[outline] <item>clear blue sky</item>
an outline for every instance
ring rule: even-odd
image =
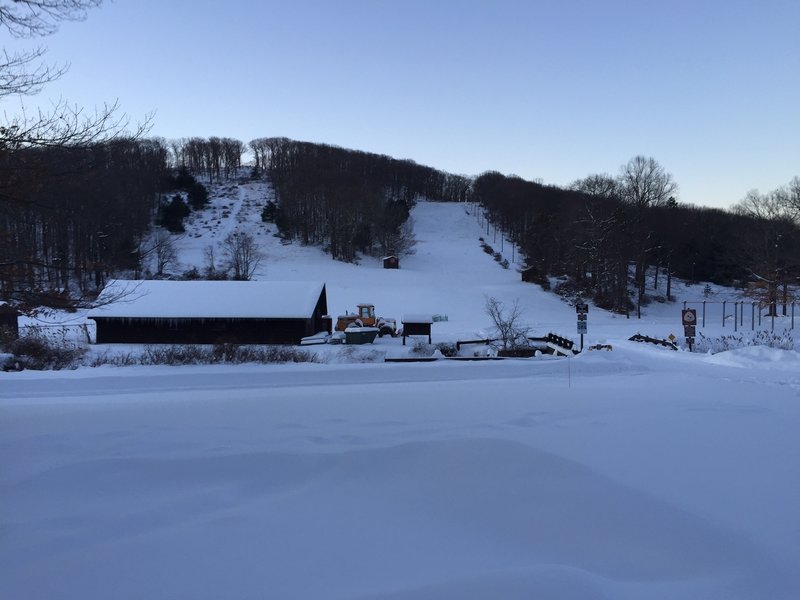
[[[29,103],[60,97],[88,108],[115,99],[134,118],[156,111],[152,135],[175,137],[220,135],[248,141],[256,137],[281,136],[378,152],[470,176],[490,169],[563,186],[590,173],[618,173],[619,166],[638,153],[655,157],[677,180],[683,202],[726,207],[742,198],[750,188],[769,192],[800,173],[800,1],[796,0],[630,0],[477,1],[285,0],[117,0],[91,12],[85,22],[64,24],[57,34],[45,40],[51,61],[70,61],[70,72]],[[16,104],[10,100],[1,108],[13,113]]]

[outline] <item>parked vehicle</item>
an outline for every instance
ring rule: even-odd
[[[381,337],[388,335],[394,336],[398,335],[396,320],[388,318],[380,317],[375,315],[375,309],[373,304],[357,304],[357,310],[355,314],[348,313],[337,317],[337,321],[335,327],[335,331],[344,331],[351,327],[373,327],[378,329],[378,336]]]

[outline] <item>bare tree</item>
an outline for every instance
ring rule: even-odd
[[[152,259],[155,264],[155,274],[159,276],[163,275],[166,268],[177,263],[178,255],[177,248],[175,243],[180,237],[176,238],[163,229],[160,229],[146,241],[140,244],[138,248],[138,254],[139,258],[142,263],[148,263]]]
[[[678,187],[671,174],[666,172],[662,166],[653,158],[648,158],[640,155],[633,158],[625,165],[621,169],[619,181],[623,191],[623,198],[638,210],[650,207],[666,206],[677,193]]]
[[[794,177],[790,183],[775,190],[768,195],[770,204],[769,208],[771,212],[778,214],[781,218],[785,217],[791,219],[800,226],[800,177]],[[748,197],[754,192],[751,192],[746,198],[735,207],[740,207],[744,204],[748,204]],[[762,197],[759,202],[763,205],[765,198]],[[752,203],[750,203],[752,209]]]
[[[120,113],[116,102],[88,112],[59,99],[49,110],[25,111],[10,117],[3,116],[0,122],[0,149],[10,150],[31,146],[55,146],[87,144],[125,135],[135,137],[142,135],[149,126],[150,116],[131,133],[126,132],[130,124],[128,117]],[[101,0],[4,0],[0,4],[0,27],[16,38],[33,38],[47,36],[56,32],[60,22],[84,19],[89,9],[101,6]],[[30,50],[11,53],[4,49],[0,58],[0,99],[13,95],[32,95],[37,93],[47,84],[65,74],[66,66],[51,65],[44,62],[45,49],[40,46]]]
[[[215,251],[214,246],[210,244],[204,248],[203,252],[205,264],[205,274],[208,279],[213,279],[217,278],[217,271],[215,257]]]
[[[582,192],[590,196],[611,199],[618,199],[622,196],[621,181],[607,174],[591,174],[584,178],[575,181],[569,187],[574,190]]]
[[[523,314],[516,299],[511,307],[507,307],[497,298],[487,296],[485,300],[485,311],[492,321],[494,327],[494,331],[503,350],[511,350],[529,346],[527,335],[530,329],[522,324]]]
[[[638,292],[637,306],[640,311],[646,287],[645,278],[648,265],[648,254],[656,248],[653,243],[651,230],[645,225],[645,214],[648,209],[665,206],[674,205],[678,186],[670,175],[654,158],[638,155],[621,167],[619,179],[623,200],[633,208],[632,241],[634,245],[635,273],[635,280]]]
[[[788,188],[789,196],[788,201],[791,208],[794,212],[796,221],[800,222],[800,177],[795,176],[789,184]]]
[[[257,269],[264,257],[257,244],[253,236],[245,232],[233,232],[224,239],[223,248],[228,261],[228,266],[233,272],[233,279],[246,281],[250,279]]]
[[[396,230],[390,231],[381,236],[380,243],[380,247],[384,255],[388,255],[405,256],[414,254],[417,241],[414,234],[414,222],[412,217],[408,217]]]
[[[176,263],[178,259],[178,254],[174,239],[168,232],[162,230],[157,232],[154,238],[154,252],[156,264],[156,275],[160,276],[163,275],[166,268]]]
[[[753,218],[748,234],[738,245],[742,255],[740,259],[749,271],[751,278],[754,282],[753,292],[756,297],[770,306],[770,314],[776,314],[779,297],[779,288],[782,288],[783,315],[786,315],[789,298],[789,274],[797,269],[798,251],[794,242],[797,232],[797,215],[792,208],[789,188],[781,188],[763,195],[756,190],[749,191],[744,199],[731,208],[734,213]]]
[[[31,38],[48,36],[56,32],[60,22],[84,19],[88,9],[99,6],[102,0],[14,0],[10,2],[4,0],[0,5],[0,28],[4,28],[14,38]],[[28,95],[37,93],[46,84],[60,77],[66,70],[66,66],[53,66],[42,61],[47,49],[40,46],[30,50],[11,53],[4,49],[0,61],[0,98],[10,95]]]

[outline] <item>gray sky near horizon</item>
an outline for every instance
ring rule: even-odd
[[[40,41],[2,41],[8,49],[45,43],[49,62],[70,62],[69,72],[37,96],[23,100],[28,109],[60,98],[88,108],[117,100],[134,120],[155,111],[151,134],[167,138],[216,135],[248,140],[258,137],[284,136],[385,154],[471,176],[491,169],[562,186],[591,173],[617,174],[620,166],[636,154],[655,157],[679,182],[681,202],[727,208],[755,187],[765,193],[800,175],[800,6],[797,0],[558,1],[354,0],[263,0],[116,0],[90,12],[86,21],[62,24],[59,33]],[[9,97],[1,109],[9,115],[19,111],[21,100]]]

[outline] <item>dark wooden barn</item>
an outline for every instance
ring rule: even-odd
[[[399,257],[392,255],[391,256],[387,256],[383,258],[383,269],[399,269]]]
[[[321,283],[295,282],[205,281],[129,281],[117,280],[109,283],[98,299],[101,306],[88,314],[97,324],[96,342],[100,344],[115,343],[151,343],[202,344],[225,343],[256,344],[299,344],[301,338],[328,330],[331,319],[324,319],[328,312],[325,285]]]
[[[19,312],[5,302],[0,302],[0,338],[5,339],[15,339],[19,337],[19,327],[18,322]]]

